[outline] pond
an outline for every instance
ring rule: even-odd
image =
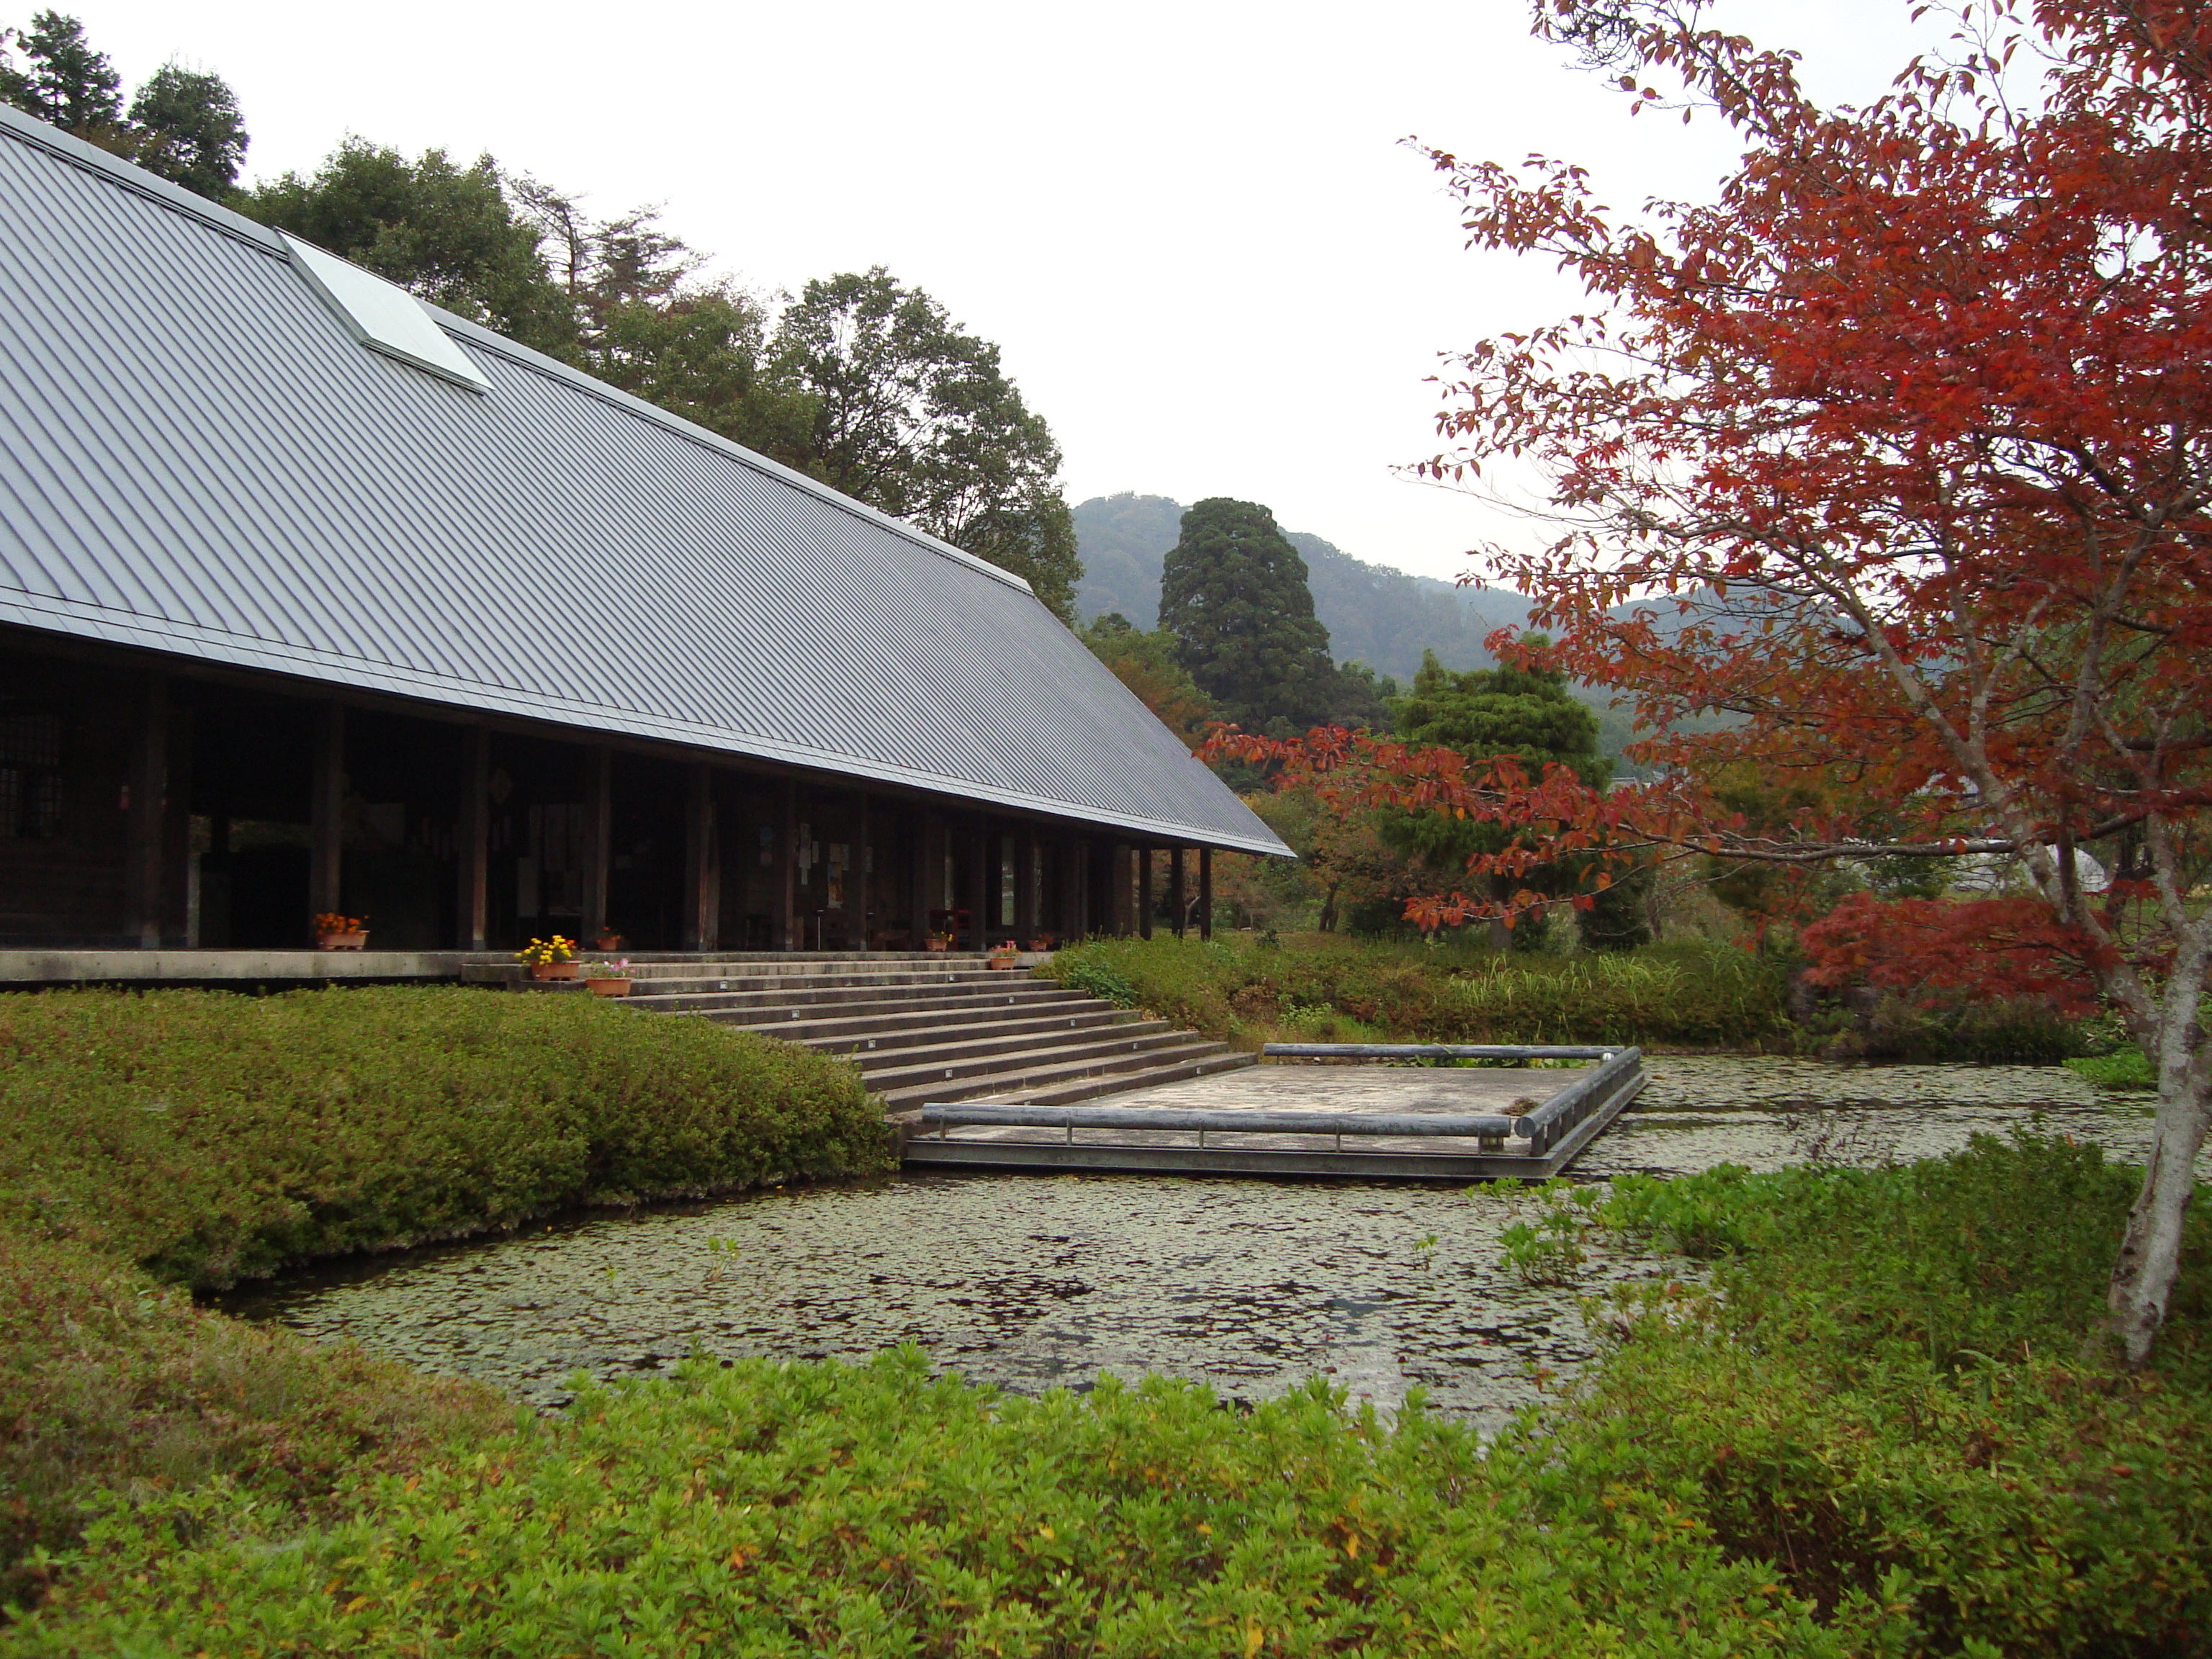
[[[1204,1381],[1231,1401],[1275,1395],[1316,1373],[1387,1411],[1418,1386],[1440,1411],[1493,1425],[1589,1354],[1576,1304],[1591,1284],[1681,1270],[1641,1252],[1608,1252],[1577,1288],[1530,1287],[1498,1263],[1500,1231],[1532,1206],[1517,1182],[1449,1189],[1402,1184],[1091,1175],[915,1174],[863,1186],[788,1188],[710,1204],[590,1214],[488,1241],[398,1253],[234,1296],[231,1310],[503,1387],[542,1407],[565,1401],[573,1372],[632,1376],[670,1366],[688,1354],[855,1358],[894,1343],[915,1343],[943,1370],[1024,1393],[1152,1370]],[[1572,1177],[1693,1171],[1724,1161],[1767,1168],[1813,1158],[1858,1162],[1930,1155],[2037,1120],[2135,1159],[2148,1139],[2148,1099],[2098,1095],[2069,1072],[2047,1068],[1840,1067],[1787,1059],[1656,1058],[1644,1097],[1584,1154]]]

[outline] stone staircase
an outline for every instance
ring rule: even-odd
[[[631,1007],[703,1018],[852,1058],[894,1120],[927,1103],[983,1100],[1054,1106],[1250,1066],[1256,1057],[1017,969],[992,970],[981,953],[786,953],[657,962],[635,958]]]

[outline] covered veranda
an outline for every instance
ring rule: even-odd
[[[0,805],[14,814],[0,836],[0,949],[126,949],[226,952],[299,950],[311,945],[316,914],[365,918],[374,952],[505,952],[552,933],[636,953],[975,951],[1008,940],[1030,951],[1091,935],[1211,931],[1212,848],[933,792],[369,693],[9,630],[0,631]]]

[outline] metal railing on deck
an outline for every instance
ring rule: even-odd
[[[1449,1137],[1500,1140],[1521,1135],[1525,1118],[1497,1114],[1354,1113],[1206,1109],[1103,1106],[934,1103],[923,1106],[917,1127],[925,1133],[963,1127],[1007,1127],[1061,1129],[1072,1145],[1075,1128],[1196,1132],[1203,1148],[1206,1133],[1330,1135],[1340,1149],[1343,1137]]]

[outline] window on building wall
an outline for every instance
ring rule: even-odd
[[[61,831],[62,720],[57,713],[0,712],[0,839],[32,840],[56,838]]]

